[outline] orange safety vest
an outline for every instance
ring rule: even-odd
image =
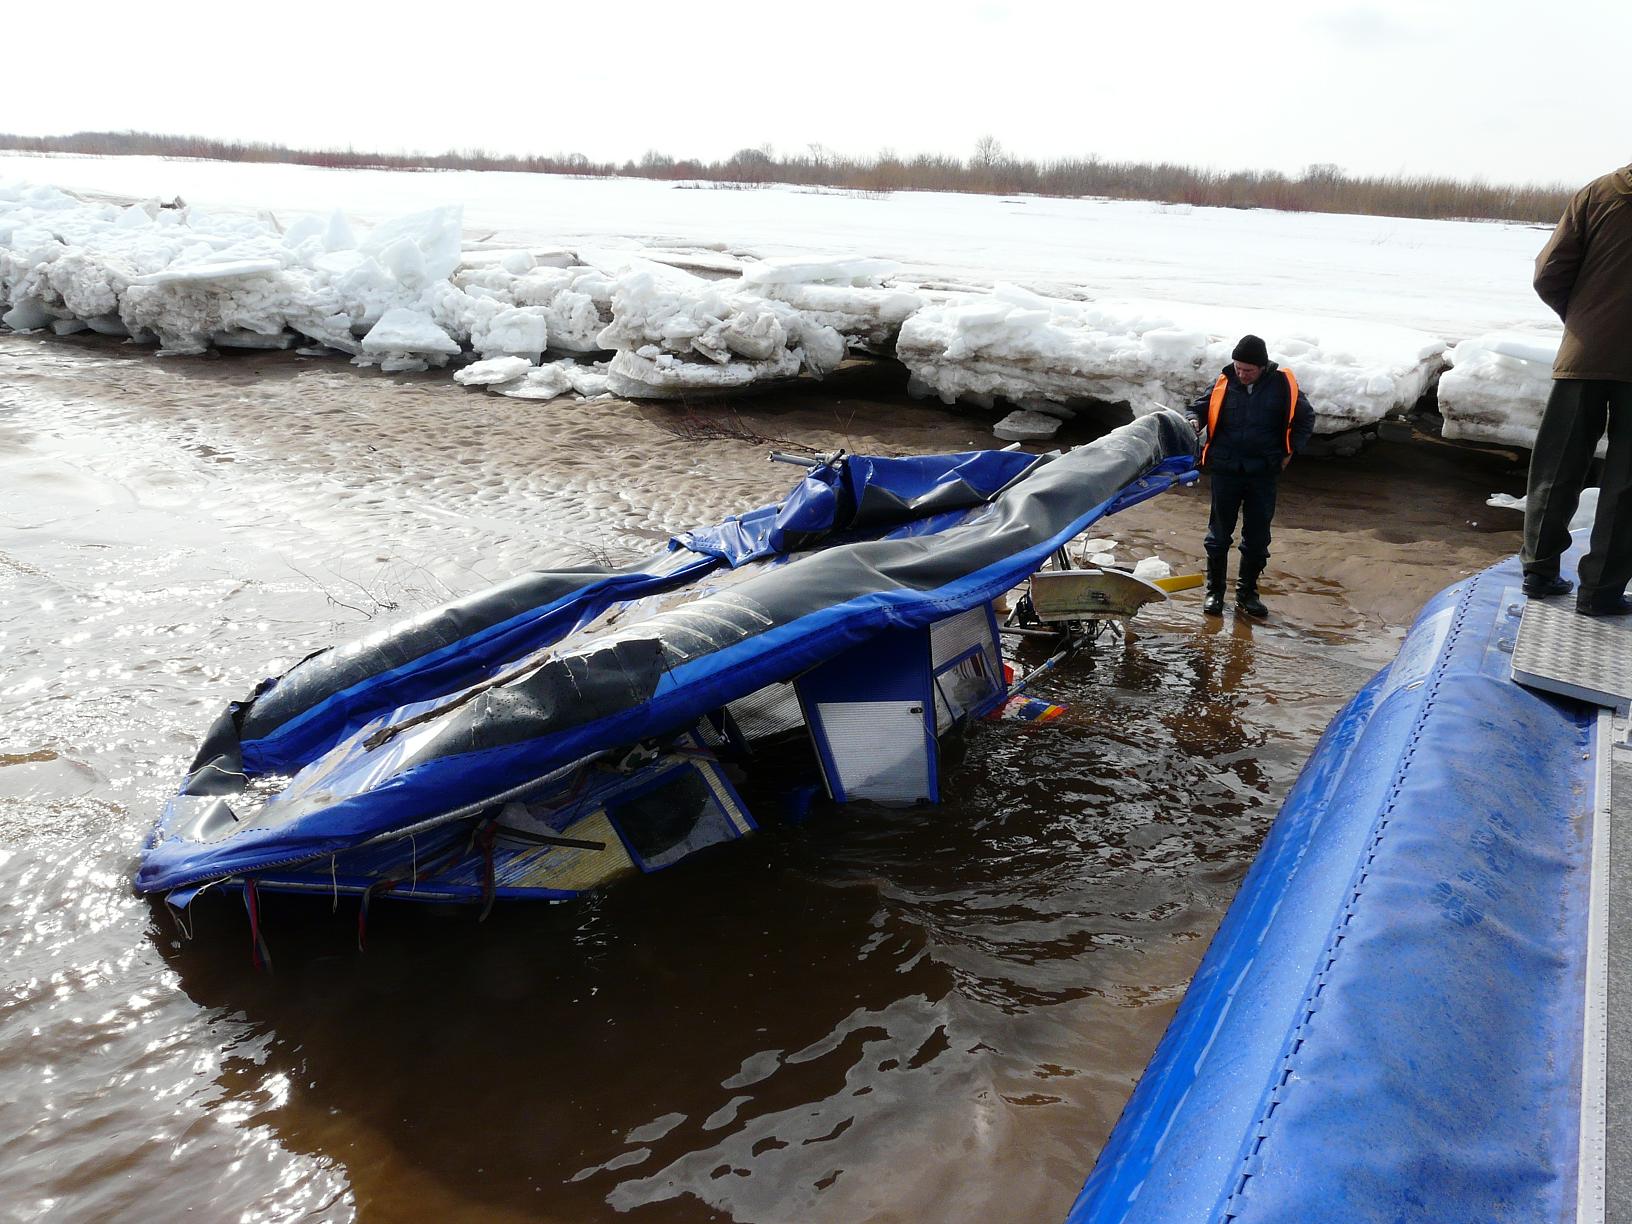
[[[1209,399],[1207,422],[1208,438],[1201,456],[1201,463],[1205,464],[1212,444],[1218,419],[1228,386],[1227,376],[1221,374],[1216,381]],[[1285,440],[1285,454],[1292,454],[1292,429],[1299,393],[1298,382],[1292,370],[1282,367],[1278,371],[1285,376],[1289,391],[1289,402]]]

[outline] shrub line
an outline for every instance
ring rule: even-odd
[[[353,149],[297,149],[278,144],[124,131],[33,137],[0,133],[0,148],[19,152],[119,156],[139,155],[364,169],[489,171],[639,178],[748,187],[782,184],[834,189],[877,198],[899,190],[1141,200],[1206,207],[1250,208],[1432,219],[1468,219],[1551,224],[1561,215],[1572,189],[1562,184],[1506,185],[1431,176],[1350,176],[1333,163],[1309,165],[1297,176],[1258,170],[1219,171],[1178,164],[1107,161],[1093,155],[1038,162],[1011,157],[992,136],[980,138],[969,160],[943,155],[899,157],[887,149],[872,157],[845,156],[814,144],[804,154],[776,156],[769,146],[740,150],[722,161],[680,160],[654,150],[625,163],[595,162],[580,153],[520,156],[495,154],[478,148],[442,152],[387,154]]]

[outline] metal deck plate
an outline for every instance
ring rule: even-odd
[[[1526,601],[1513,654],[1512,679],[1529,687],[1616,709],[1626,709],[1632,702],[1632,617],[1592,618],[1576,614],[1569,602]]]

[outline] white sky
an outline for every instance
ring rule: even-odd
[[[1295,172],[1311,162],[1333,162],[1352,173],[1441,174],[1499,182],[1582,182],[1632,159],[1632,2],[1597,0],[1447,0],[1034,1],[954,0],[815,5],[723,0],[694,5],[627,0],[596,4],[486,0],[274,6],[174,0],[158,5],[84,0],[65,6],[10,6],[4,21],[6,100],[0,130],[30,135],[128,129],[380,151],[482,148],[503,153],[583,152],[597,161],[637,158],[646,150],[712,159],[767,142],[779,152],[803,152],[812,142],[850,154],[941,152],[965,158],[986,133],[1020,157],[1084,156]]]

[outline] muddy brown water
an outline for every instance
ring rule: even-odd
[[[859,383],[694,411],[615,403],[534,405],[463,390],[441,375],[386,377],[285,354],[165,361],[123,345],[0,336],[0,1214],[16,1219],[857,1220],[1061,1218],[1159,1037],[1295,774],[1332,714],[1391,653],[1424,598],[1516,548],[1517,516],[1482,505],[1489,492],[1523,489],[1512,458],[1427,444],[1380,444],[1356,460],[1295,463],[1284,484],[1264,624],[1202,620],[1194,593],[1141,618],[1129,642],[1105,644],[1041,690],[1072,709],[1064,726],[979,725],[951,747],[946,803],[935,809],[833,808],[566,907],[502,906],[481,926],[467,912],[380,905],[358,953],[355,904],[272,899],[266,922],[276,973],[254,973],[241,906],[206,896],[190,937],[127,887],[137,848],[218,708],[305,653],[530,567],[644,556],[670,533],[778,495],[792,482],[750,436],[900,454],[990,445],[989,417],[919,405]],[[1096,529],[1130,559],[1157,552],[1182,570],[1196,567],[1205,499],[1179,492],[1136,508]]]

